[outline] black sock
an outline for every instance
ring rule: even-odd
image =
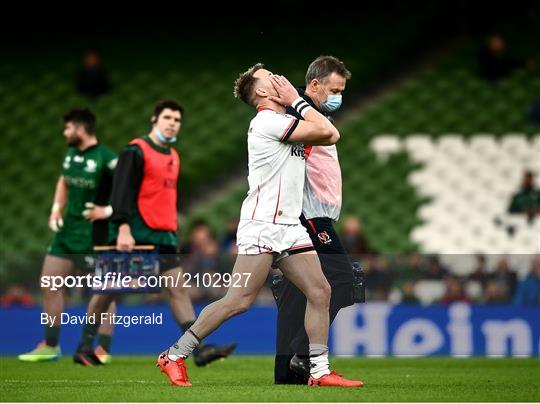
[[[99,323],[97,324],[86,324],[83,328],[82,336],[81,337],[80,342],[80,346],[83,347],[93,347],[94,340],[100,325]]]
[[[112,335],[98,334],[98,345],[100,345],[106,352],[110,352],[110,349],[112,341]]]
[[[55,347],[58,345],[59,341],[60,327],[58,326],[53,326],[51,327],[47,325],[45,327],[45,341],[46,345],[53,347]]]

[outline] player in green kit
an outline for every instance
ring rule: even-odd
[[[177,279],[182,273],[178,251],[177,231],[178,227],[178,192],[177,187],[180,171],[180,156],[173,146],[180,130],[184,111],[183,107],[174,100],[163,100],[156,105],[151,119],[152,127],[147,135],[134,139],[121,151],[115,172],[111,196],[111,204],[114,210],[111,220],[110,242],[116,246],[116,251],[131,252],[136,245],[154,245],[159,255],[159,263],[160,275]],[[185,331],[196,321],[195,313],[187,290],[181,283],[177,286],[170,284],[163,287],[169,295],[172,314],[181,329]],[[79,346],[74,355],[74,361],[89,366],[99,365],[95,358],[94,339],[98,325],[96,320],[96,324],[86,324],[83,329]],[[230,355],[236,347],[235,343],[223,345],[211,344],[200,345],[194,353],[195,362],[199,367]],[[102,318],[102,314],[116,298],[116,294],[95,294],[87,310],[88,314],[98,319]]]
[[[108,204],[112,183],[113,172],[117,161],[117,155],[98,141],[96,135],[96,120],[94,115],[89,109],[73,109],[64,115],[64,133],[69,148],[64,158],[62,173],[56,185],[54,201],[49,219],[49,228],[56,233],[44,260],[41,275],[43,277],[59,276],[64,277],[76,274],[77,270],[91,271],[93,262],[93,245],[106,243],[107,235],[107,220],[113,211]],[[43,300],[43,312],[48,314],[50,320],[45,326],[44,340],[33,350],[18,357],[22,361],[35,362],[55,360],[62,356],[59,344],[60,324],[60,317],[64,307],[64,288],[55,289],[42,286]],[[100,330],[100,349],[97,353],[106,361],[113,327],[105,324]],[[116,307],[111,305],[108,311],[114,311]]]

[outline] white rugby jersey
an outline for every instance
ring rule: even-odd
[[[248,194],[242,205],[241,214],[241,220],[255,220],[279,224],[298,224],[302,209],[303,190],[305,175],[305,155],[303,143],[287,143],[287,140],[298,124],[298,120],[292,116],[267,109],[261,109],[250,123],[248,134],[248,143],[249,189]]]
[[[306,147],[306,156],[307,160],[306,169],[306,176],[303,201],[303,215],[308,219],[319,217],[323,217],[330,218],[336,221],[339,219],[342,202],[342,182],[340,166],[338,158],[337,149],[335,145],[321,146]]]

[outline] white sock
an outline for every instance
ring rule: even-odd
[[[328,356],[328,348],[326,345],[318,344],[309,344],[310,354],[310,373],[313,378],[317,379],[323,376],[330,374]]]
[[[188,329],[175,344],[170,347],[168,353],[168,357],[173,361],[179,358],[187,358],[191,353],[200,343],[199,339]]]

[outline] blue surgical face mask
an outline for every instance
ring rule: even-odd
[[[170,138],[165,137],[162,132],[158,129],[155,130],[157,138],[163,143],[168,144],[176,142],[177,138],[176,137]]]
[[[324,112],[333,112],[339,109],[341,105],[342,101],[342,95],[339,95],[332,94],[328,95],[327,101],[321,104],[321,107]]]

